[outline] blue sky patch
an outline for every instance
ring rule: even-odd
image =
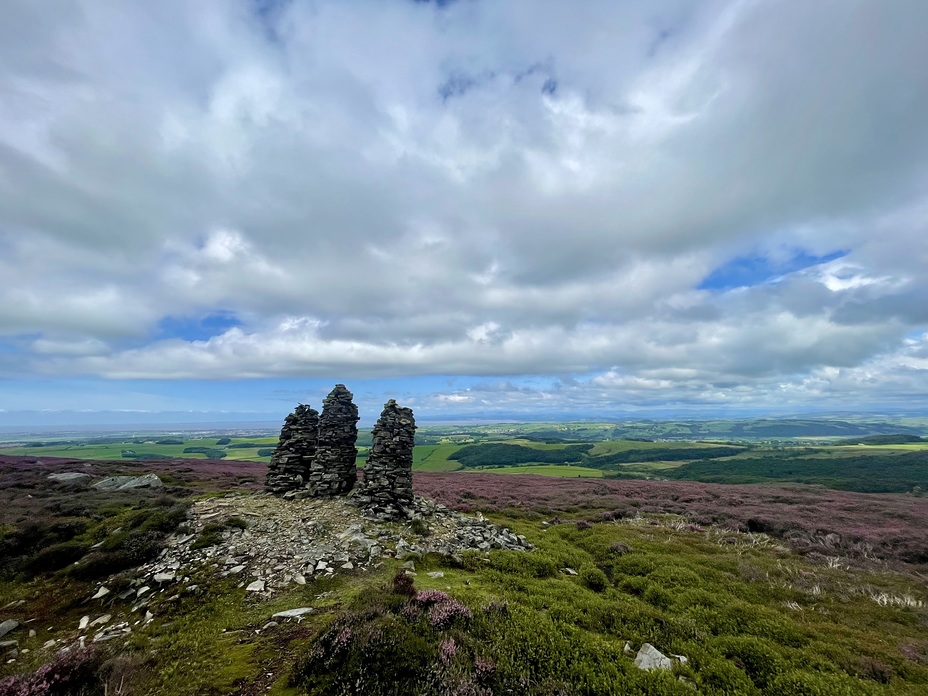
[[[848,254],[849,250],[840,250],[821,256],[816,256],[800,250],[788,260],[775,260],[759,255],[736,257],[717,268],[704,279],[697,287],[703,290],[727,290],[739,287],[749,287],[764,284],[780,276],[832,261]]]
[[[221,335],[230,328],[243,325],[232,312],[221,312],[207,315],[203,317],[181,317],[167,316],[160,320],[154,337],[161,340],[168,339],[179,339],[187,341],[203,341],[215,336]]]
[[[438,88],[438,92],[444,102],[450,98],[456,96],[461,96],[473,88],[478,84],[477,80],[465,74],[456,74],[451,76]]]

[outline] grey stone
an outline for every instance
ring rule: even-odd
[[[145,474],[145,475],[133,478],[133,479],[120,486],[119,490],[126,490],[144,488],[162,488],[164,484],[156,474]]]
[[[271,618],[298,618],[313,612],[315,608],[309,607],[302,607],[274,613]]]
[[[95,594],[90,598],[94,600],[100,599],[109,594],[110,590],[105,586],[101,586]]]
[[[93,487],[99,490],[108,491],[140,489],[143,488],[159,488],[163,487],[163,483],[157,475],[153,474],[144,474],[146,475],[136,477],[130,476],[114,476],[106,478],[94,484]]]
[[[250,592],[263,592],[265,589],[265,582],[262,580],[256,580],[247,586],[246,590]]]
[[[88,485],[92,478],[91,474],[82,472],[65,472],[63,473],[57,473],[49,474],[47,478],[50,480],[63,485],[76,487]]]
[[[97,483],[93,484],[93,488],[105,491],[113,491],[118,490],[125,484],[133,480],[136,477],[128,476],[112,476],[103,479]]]
[[[112,617],[110,614],[105,614],[90,622],[89,626],[94,627],[92,626],[105,625],[110,621]]]
[[[671,658],[663,654],[655,648],[650,643],[644,643],[640,649],[634,661],[635,665],[640,669],[645,670],[670,670],[673,665]]]
[[[12,619],[8,619],[0,623],[0,637],[5,636],[10,633],[17,628],[21,624],[16,620]]]

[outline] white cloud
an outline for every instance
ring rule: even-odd
[[[926,188],[928,183],[927,46],[918,30],[928,22],[928,5],[917,0],[883,3],[732,1],[623,3],[459,2],[442,9],[422,3],[286,3],[264,18],[248,5],[213,1],[106,7],[88,1],[39,12],[26,0],[6,7],[0,49],[0,336],[12,342],[0,369],[17,373],[164,379],[316,375],[599,375],[587,384],[657,400],[751,401],[822,398],[841,391],[903,394],[890,370],[918,376],[925,365],[906,340],[928,324]],[[815,256],[846,249],[845,257],[762,284],[721,293],[697,289],[711,270],[744,253],[774,257],[799,249]],[[202,316],[231,312],[242,324],[207,340],[153,340],[164,317]]]

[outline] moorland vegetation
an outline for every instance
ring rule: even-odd
[[[0,668],[7,693],[165,694],[494,693],[559,694],[918,694],[928,690],[927,513],[922,499],[912,495],[871,495],[804,486],[728,486],[680,481],[556,479],[475,471],[415,473],[415,490],[459,510],[481,513],[527,537],[536,548],[530,553],[498,550],[384,560],[376,570],[310,577],[274,598],[254,596],[234,577],[189,569],[191,593],[157,587],[147,608],[154,618],[149,624],[119,594],[132,583],[133,563],[157,553],[171,536],[184,533],[186,505],[201,496],[250,495],[260,489],[266,465],[232,460],[91,461],[29,458],[0,461],[1,619],[15,618],[21,625],[2,640],[16,640],[15,656]],[[142,469],[165,481],[159,491],[111,492],[68,489],[47,479],[49,473],[81,470],[98,477]],[[133,629],[128,638],[58,652],[78,640],[80,618],[104,613],[126,617]],[[668,671],[640,671],[631,659],[644,642],[688,658]],[[219,519],[203,546],[242,532],[248,521]],[[271,614],[297,606],[314,608],[303,620],[270,620]],[[110,573],[84,573],[97,557],[115,563]],[[102,582],[113,591],[95,600]],[[415,576],[401,565],[413,561]]]

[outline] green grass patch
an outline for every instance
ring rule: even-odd
[[[446,444],[437,445],[417,445],[413,452],[413,469],[425,471],[455,471],[461,467],[460,462],[448,460],[450,456],[460,449],[460,445]]]

